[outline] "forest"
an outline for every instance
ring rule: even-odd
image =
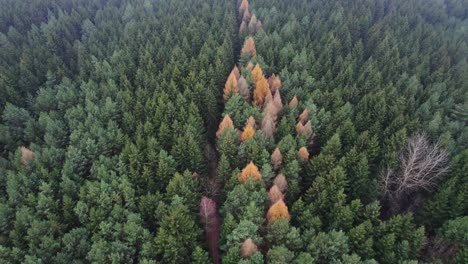
[[[278,264],[468,263],[468,6],[465,0],[65,0],[0,0],[0,263],[57,264],[113,263]]]

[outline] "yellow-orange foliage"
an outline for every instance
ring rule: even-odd
[[[244,130],[241,135],[241,141],[243,142],[251,138],[255,135],[255,129],[253,127],[247,126]]]
[[[225,84],[223,99],[224,97],[224,100],[228,100],[230,96],[234,94],[238,94],[238,85],[237,80],[234,74],[234,73],[231,72]]]
[[[283,158],[279,148],[276,148],[272,154],[270,158],[274,169],[276,170],[280,168],[281,167]]]
[[[273,204],[280,200],[281,200],[285,197],[284,196],[280,190],[279,190],[278,186],[274,185],[270,188],[270,189],[268,193],[268,197],[271,204]]]
[[[298,100],[296,96],[294,96],[289,103],[290,108],[291,107],[299,105],[298,104]]]
[[[25,165],[34,158],[34,153],[26,147],[22,146],[21,149],[21,161],[23,165]]]
[[[290,217],[288,210],[288,208],[284,202],[283,200],[280,200],[278,201],[270,207],[267,213],[267,218],[269,223],[271,223],[276,220],[279,219],[289,219]]]
[[[303,124],[305,124],[308,120],[308,109],[306,108],[300,115],[298,119],[300,123],[301,122]]]
[[[238,178],[241,183],[245,183],[247,180],[252,179],[259,181],[262,179],[262,176],[257,166],[252,162],[250,162],[242,171],[238,176]]]
[[[242,0],[241,5],[240,3],[239,10],[241,14],[244,10],[248,9],[249,4],[247,0]]]
[[[242,243],[240,250],[241,252],[241,256],[244,258],[248,258],[254,254],[256,251],[257,253],[257,247],[251,238],[247,239]]]
[[[276,176],[273,182],[279,189],[279,190],[283,193],[287,190],[288,184],[286,179],[284,175],[284,174],[281,173]]]
[[[248,53],[252,56],[254,56],[256,55],[256,51],[254,39],[251,37],[249,37],[244,44],[244,45],[241,52],[244,53]]]
[[[252,80],[255,85],[260,79],[264,79],[263,72],[259,64],[256,64],[252,71]]]
[[[270,91],[269,92],[269,88],[267,80],[262,76],[256,83],[253,97],[256,104],[259,105],[263,105],[265,102]]]
[[[239,80],[240,76],[240,73],[238,68],[236,64],[231,72],[232,75],[233,73],[236,78],[236,80]]]
[[[217,132],[216,131],[216,136],[218,137],[222,134],[225,129],[230,128],[234,128],[233,122],[229,115],[226,115],[223,119],[219,126],[219,128]]]
[[[307,161],[309,158],[309,154],[308,150],[304,147],[301,147],[298,152],[298,154],[299,158],[303,161]]]

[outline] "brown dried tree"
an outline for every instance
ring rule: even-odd
[[[274,169],[277,170],[281,167],[283,158],[279,148],[276,148],[273,152],[270,158]]]
[[[294,96],[289,103],[289,107],[292,107],[297,106],[299,102],[298,101],[297,97],[295,96]]]
[[[279,189],[279,190],[283,193],[287,190],[288,184],[286,179],[284,175],[284,174],[281,173],[276,176],[273,182]]]
[[[27,165],[30,161],[34,159],[34,153],[29,149],[23,146],[21,148],[21,162],[23,165]]]
[[[251,17],[248,27],[249,27],[249,30],[250,34],[255,35],[256,33],[257,18],[255,14],[254,13]]]
[[[262,120],[262,130],[266,136],[270,137],[274,137],[273,136],[275,132],[275,124],[272,118],[269,114],[265,114]]]
[[[278,186],[274,185],[270,188],[270,189],[268,193],[268,198],[271,204],[273,204],[280,200],[281,200],[285,197],[284,196],[280,190],[279,190]]]
[[[257,253],[257,247],[253,240],[249,238],[250,239],[246,239],[242,244],[240,248],[242,258],[248,258],[252,256],[256,251]]]
[[[298,151],[298,155],[301,161],[305,162],[306,161],[309,159],[309,153],[306,147],[301,147]]]
[[[238,90],[240,95],[244,97],[247,101],[250,101],[250,91],[247,82],[243,76],[241,76],[238,81]]]

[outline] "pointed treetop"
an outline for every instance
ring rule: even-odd
[[[281,167],[283,158],[279,148],[277,147],[273,152],[270,158],[274,169],[276,170],[280,168]]]
[[[296,96],[294,96],[289,103],[289,107],[293,107],[298,105],[298,100]]]
[[[248,258],[252,256],[256,251],[257,253],[257,247],[251,238],[247,239],[242,243],[240,250],[241,252],[241,256],[244,258]]]
[[[247,0],[242,0],[241,5],[240,3],[239,10],[241,14],[244,10],[248,9],[249,4]]]
[[[282,84],[281,80],[279,76],[275,76],[275,78],[271,80],[271,84],[270,84],[272,92],[275,92],[280,90],[282,85]]]
[[[241,183],[245,183],[246,182],[250,179],[253,179],[259,181],[262,179],[262,175],[261,175],[259,170],[257,166],[252,162],[250,162],[242,171],[238,176],[238,178]]]
[[[248,27],[249,27],[249,32],[253,35],[257,34],[256,33],[257,18],[255,14],[254,13],[251,17]]]
[[[248,102],[250,101],[250,91],[247,82],[243,76],[240,76],[239,80],[238,81],[238,90],[240,95]]]
[[[254,56],[256,55],[256,51],[254,39],[252,37],[248,37],[242,49],[241,53],[248,53],[252,56]]]
[[[274,97],[273,98],[273,103],[275,106],[278,112],[278,113],[282,111],[283,107],[282,99],[281,98],[280,92],[278,89],[275,93]]]
[[[275,124],[272,118],[269,114],[265,114],[262,120],[262,129],[261,129],[267,137],[273,137],[274,134],[276,129]]]
[[[283,200],[280,200],[270,207],[267,213],[267,219],[269,223],[271,223],[276,220],[279,219],[290,219],[290,214],[289,216],[288,208],[284,202]]]
[[[254,92],[253,97],[254,100],[257,105],[263,105],[265,102],[269,93],[271,97],[267,80],[262,76],[256,83]]]
[[[306,147],[301,147],[298,151],[298,155],[301,160],[303,161],[307,161],[309,158],[309,153]]]
[[[238,83],[236,78],[233,72],[231,72],[225,84],[224,93],[223,97],[226,102],[233,94],[239,94],[238,89]]]
[[[298,121],[302,123],[303,124],[305,124],[308,120],[308,112],[309,114],[307,107],[300,115],[298,119]]]
[[[258,19],[257,21],[256,30],[257,34],[262,27],[263,26],[261,20]]]
[[[224,129],[230,128],[234,128],[233,122],[229,115],[225,115],[221,123],[220,123],[218,131],[216,132],[216,136],[218,137],[226,130]]]
[[[253,127],[249,126],[247,126],[244,130],[241,135],[241,141],[244,142],[249,139],[253,137],[255,134],[255,129]]]
[[[260,79],[264,78],[262,69],[261,68],[259,64],[257,63],[253,69],[252,72],[252,80],[255,85]]]
[[[250,21],[249,20],[251,15],[249,9],[246,9],[243,14],[243,16],[242,21],[246,23]]]
[[[236,80],[239,80],[240,76],[240,73],[238,68],[236,64],[231,72],[232,75],[233,73],[236,78]]]
[[[245,31],[247,26],[245,21],[242,21],[240,26],[239,29],[239,36],[242,37],[242,36]]]

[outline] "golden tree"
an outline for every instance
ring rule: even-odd
[[[231,72],[225,84],[224,93],[223,97],[226,102],[233,94],[239,94],[238,87],[238,83],[234,73]]]
[[[296,96],[294,96],[289,103],[289,107],[293,107],[298,105],[298,100]]]
[[[217,133],[216,131],[216,136],[218,137],[226,130],[224,129],[230,128],[234,128],[233,122],[229,115],[225,115],[223,119],[219,126]]]
[[[240,248],[242,258],[248,258],[254,254],[256,251],[257,253],[257,247],[253,240],[249,238],[250,239],[246,239],[242,244]]]
[[[266,79],[262,76],[255,84],[255,88],[254,92],[253,97],[254,100],[257,105],[263,105],[269,93],[270,93],[268,83]]]
[[[281,167],[283,158],[279,148],[276,148],[273,152],[270,158],[274,169],[276,170],[280,168]]]
[[[252,37],[248,37],[242,49],[241,53],[248,53],[252,56],[254,56],[256,55],[256,51],[254,39]]]
[[[271,204],[275,204],[278,201],[283,199],[284,197],[284,196],[280,190],[279,190],[278,186],[274,185],[270,188],[270,189],[268,193],[268,198]]]
[[[253,127],[249,126],[246,126],[244,130],[241,135],[241,141],[243,142],[251,138],[255,135],[255,129]]]
[[[262,179],[262,176],[257,166],[252,162],[250,162],[242,171],[242,172],[238,174],[238,178],[241,183],[245,183],[246,182],[250,179],[253,179],[259,181]]]
[[[288,208],[286,205],[283,200],[280,200],[278,201],[270,207],[267,213],[267,219],[269,223],[271,223],[276,220],[279,219],[290,219],[290,214],[289,216]]]
[[[279,190],[283,193],[287,190],[288,184],[286,179],[284,175],[284,174],[281,173],[276,176],[273,182],[279,189]]]
[[[263,72],[259,64],[256,64],[252,71],[252,80],[255,85],[260,79],[264,79]]]
[[[298,155],[301,160],[303,161],[307,161],[309,158],[309,153],[306,147],[301,147],[298,151]]]

